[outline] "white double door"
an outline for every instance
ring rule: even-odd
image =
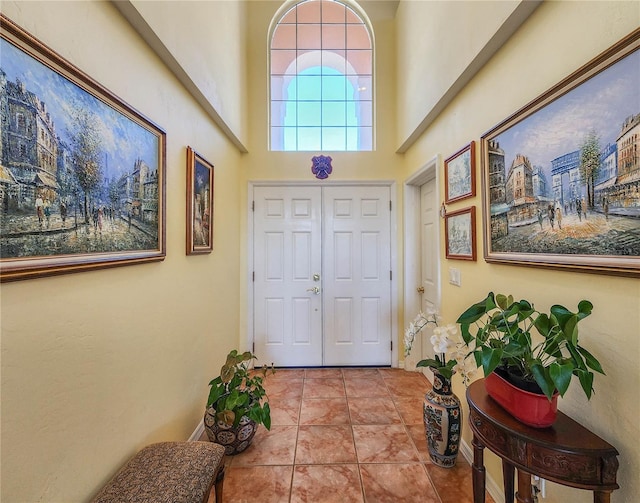
[[[391,365],[391,317],[390,188],[386,186],[254,186],[254,233],[253,237],[254,291],[254,349],[261,362],[272,362],[279,366]]]

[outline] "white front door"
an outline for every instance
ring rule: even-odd
[[[390,296],[391,284],[389,187],[344,187],[325,187],[323,195],[324,237],[324,301],[325,321],[324,342],[324,365],[391,365],[391,327]]]
[[[254,351],[262,361],[274,362],[275,366],[391,365],[391,323],[390,232],[389,187],[370,186],[320,187],[295,186],[273,187],[254,187]]]
[[[278,366],[322,366],[322,305],[320,291],[320,281],[314,281],[314,275],[321,276],[321,191],[320,187],[255,187],[254,195],[254,352],[262,362],[272,362]],[[318,295],[313,289],[318,287]]]

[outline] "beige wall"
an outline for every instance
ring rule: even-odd
[[[148,41],[155,47],[154,37],[160,40],[160,47],[156,47],[162,55],[165,51],[179,66],[178,72],[183,71],[188,78],[187,88],[193,86],[197,92],[202,94],[204,108],[212,110],[213,115],[242,147],[246,143],[247,131],[247,99],[246,92],[248,85],[246,74],[247,67],[244,63],[246,56],[245,37],[238,35],[243,33],[245,20],[244,9],[247,2],[221,1],[195,2],[190,0],[158,1],[119,0],[116,5],[126,14],[139,31],[150,30],[153,34]]]
[[[620,451],[618,479],[621,489],[612,495],[615,502],[635,502],[640,491],[640,453],[638,449],[640,404],[638,400],[640,347],[640,283],[637,279],[488,264],[482,258],[482,221],[479,217],[477,225],[479,259],[476,263],[440,260],[444,279],[450,266],[461,270],[462,288],[442,282],[442,314],[445,320],[454,321],[462,310],[491,290],[533,300],[539,309],[546,310],[555,302],[574,308],[583,297],[591,300],[595,306],[593,314],[580,329],[581,341],[601,362],[608,375],[595,377],[595,397],[587,403],[577,383],[559,403],[560,409],[613,444]],[[478,141],[484,132],[539,95],[640,25],[640,13],[637,2],[544,2],[452,102],[406,154],[405,166],[409,174],[439,153],[445,158],[472,140]],[[421,28],[425,6],[417,2],[400,2],[397,32],[415,32]],[[592,502],[592,495],[586,491],[571,490],[550,483],[545,502]],[[448,53],[433,53],[433,60],[423,62],[418,74],[447,65]],[[408,68],[407,60],[420,65],[409,43],[398,52],[398,68]],[[495,456],[486,454],[490,475],[500,486],[501,470]],[[449,211],[475,204],[480,209],[481,197],[451,205]],[[464,388],[458,380],[455,390],[460,397],[464,396]],[[399,95],[412,91],[398,84]],[[471,443],[468,428],[464,433],[465,442]],[[407,95],[405,101],[410,105],[412,95]],[[480,166],[479,148],[476,163]]]
[[[230,13],[233,22],[218,30],[221,19],[198,19],[196,25],[212,28],[206,33],[191,34],[194,25],[180,18],[176,26],[163,19],[153,7],[172,10],[174,6],[134,2],[185,69],[189,69],[224,121],[250,152],[242,155],[109,2],[27,2],[3,1],[1,11],[165,129],[167,133],[167,259],[158,263],[3,284],[1,288],[2,340],[2,502],[66,502],[87,500],[127,457],[150,441],[188,438],[200,419],[209,381],[231,347],[241,346],[246,339],[247,183],[251,180],[316,180],[310,172],[312,153],[280,153],[267,151],[267,30],[280,2],[248,1],[244,7],[246,26],[241,8],[228,5],[212,10],[214,2],[195,2],[188,8]],[[532,99],[639,25],[636,2],[544,2],[403,156],[394,152],[430,110],[420,87],[433,103],[446,91],[446,83],[433,69],[449,68],[451,81],[490,35],[475,24],[491,25],[507,17],[513,4],[473,2],[447,6],[436,2],[401,1],[396,19],[374,19],[376,46],[377,151],[359,153],[332,153],[334,172],[329,180],[395,180],[400,209],[402,181],[436,155],[448,156]],[[448,321],[490,289],[529,298],[543,309],[556,302],[574,306],[583,296],[592,300],[596,309],[580,331],[585,344],[600,360],[609,375],[595,379],[596,394],[589,404],[573,389],[560,403],[561,409],[614,444],[620,451],[620,486],[612,501],[631,502],[639,491],[638,423],[640,282],[634,279],[485,264],[481,257],[476,263],[455,262],[462,273],[462,289],[442,283],[443,315]],[[214,253],[202,256],[185,257],[185,146],[191,145],[215,165]],[[457,30],[462,56],[451,62],[451,51],[431,51],[421,38],[414,47],[403,34],[427,32],[423,26],[448,27],[451,19],[427,20],[425,16],[450,15],[453,8],[463,30]],[[589,493],[553,487],[546,501],[590,501]],[[228,43],[240,48],[246,39],[246,56],[236,51],[219,52]],[[493,78],[498,72],[518,77],[518,85]],[[490,476],[499,481],[499,463],[490,459]],[[209,39],[214,48],[210,60],[200,52]],[[184,42],[192,35],[200,46],[194,54]],[[210,75],[197,67],[203,58],[210,62]],[[481,203],[479,197],[451,208]],[[450,262],[441,260],[444,278]],[[456,390],[461,397],[465,391],[458,382]],[[402,230],[401,211],[396,226]]]
[[[399,148],[404,151],[457,93],[481,66],[501,45],[537,5],[539,1],[504,0],[500,1],[402,1],[397,11],[398,39],[398,76],[401,76],[396,102],[398,118],[396,139]]]
[[[228,350],[238,345],[239,266],[237,212],[241,156],[110,2],[2,2],[2,12],[167,131],[166,221],[167,257],[163,262],[1,284],[2,416],[1,420],[2,462],[1,500],[6,503],[87,501],[129,456],[149,442],[164,440],[187,440],[201,421],[210,379],[216,375]],[[215,165],[214,251],[211,255],[185,256],[186,148],[189,144]],[[213,29],[208,32],[211,44],[218,46],[226,44]],[[223,36],[244,39],[241,26],[231,34],[226,29]],[[228,122],[243,122],[234,108]],[[187,34],[192,27],[183,22],[177,30]]]

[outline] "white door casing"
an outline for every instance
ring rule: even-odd
[[[404,324],[405,329],[420,310],[424,310],[423,295],[418,292],[418,288],[422,286],[427,293],[427,286],[433,286],[433,291],[429,293],[428,299],[435,305],[436,309],[440,309],[440,247],[438,210],[440,202],[438,189],[439,185],[438,174],[442,163],[441,156],[437,155],[406,180],[404,184]],[[433,197],[432,206],[436,211],[434,217],[434,233],[427,254],[433,252],[433,259],[428,262],[436,269],[425,268],[431,271],[426,277],[432,279],[423,279],[423,259],[426,255],[423,251],[423,221],[428,221],[432,217],[424,218],[422,208],[422,187],[430,182],[434,183],[436,188]],[[417,361],[428,354],[428,340],[424,345],[425,337],[421,336],[415,340],[411,354],[404,357],[404,367],[408,370],[415,370]],[[425,281],[431,285],[424,285]]]

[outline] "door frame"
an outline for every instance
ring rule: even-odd
[[[441,155],[438,154],[406,179],[403,186],[404,202],[404,319],[403,326],[407,328],[421,308],[420,300],[415,291],[415,278],[421,273],[421,251],[420,228],[421,210],[420,198],[421,186],[435,179],[437,197],[436,206],[440,208],[440,177]],[[437,260],[437,309],[439,310],[441,303],[441,262],[440,231],[436,238]],[[417,337],[414,344],[416,354],[422,354],[422,337]],[[423,370],[424,374],[431,378],[431,373]]]
[[[398,367],[399,361],[398,347],[400,343],[398,337],[398,281],[400,273],[398,265],[398,242],[397,205],[396,182],[392,180],[309,181],[301,180],[249,180],[247,187],[247,232],[246,281],[247,303],[245,344],[247,349],[251,351],[254,346],[254,313],[253,262],[254,242],[253,237],[254,233],[253,212],[253,188],[260,186],[312,186],[316,187],[333,186],[378,186],[389,187],[391,204],[390,219],[390,254],[392,277],[390,286],[391,312],[391,339],[393,346],[391,357],[391,367]]]

